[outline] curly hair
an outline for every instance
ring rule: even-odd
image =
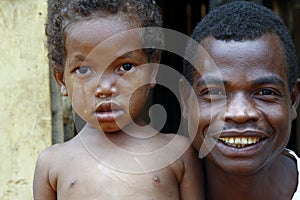
[[[80,21],[87,21],[93,19],[112,15],[125,14],[130,20],[129,20],[136,28],[145,27],[162,27],[162,19],[159,7],[156,4],[155,0],[53,0],[49,1],[48,10],[48,15],[45,32],[46,32],[49,63],[51,68],[55,71],[64,71],[64,59],[65,54],[64,43],[64,32],[69,25]],[[160,32],[147,35],[153,44],[161,44],[164,42]],[[146,49],[145,51],[150,61],[156,58],[161,52],[157,49]]]
[[[200,43],[204,39],[208,37],[213,37],[218,40],[230,41],[231,40],[237,41],[248,40],[253,40],[268,33],[277,35],[280,40],[283,47],[287,63],[288,73],[289,90],[291,91],[297,80],[297,62],[296,51],[292,39],[286,26],[280,17],[276,15],[273,11],[263,6],[253,3],[245,1],[237,1],[222,5],[209,12],[196,26],[191,36],[194,40]],[[183,74],[187,80],[191,83],[193,82],[194,68],[191,64],[184,60]],[[191,44],[186,47],[186,55],[193,55],[194,48]]]

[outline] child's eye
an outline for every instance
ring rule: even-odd
[[[78,67],[75,71],[76,73],[82,75],[86,75],[92,73],[92,72],[88,67],[82,66],[80,67]]]
[[[119,71],[126,72],[130,71],[131,69],[135,67],[133,64],[127,63],[126,64],[122,64],[120,68],[119,67]]]

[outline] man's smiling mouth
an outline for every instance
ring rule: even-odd
[[[219,140],[220,141],[229,146],[237,148],[242,148],[257,144],[263,138],[251,136],[248,137],[244,136],[240,136],[238,137],[220,137]]]

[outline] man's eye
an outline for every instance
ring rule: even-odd
[[[122,65],[121,66],[119,70],[124,72],[128,72],[129,71],[134,67],[135,67],[133,64],[127,63]]]
[[[88,67],[82,66],[80,67],[79,67],[74,71],[78,74],[83,75],[90,74],[92,72]]]
[[[264,90],[260,90],[258,93],[258,95],[273,95],[277,94],[273,91],[269,89],[262,89]]]
[[[200,101],[211,102],[225,102],[223,101],[227,99],[226,92],[224,89],[220,88],[207,88],[199,94],[198,93],[198,98],[202,100]]]
[[[223,90],[216,88],[212,88],[207,90],[204,92],[204,95],[225,95],[225,92]]]

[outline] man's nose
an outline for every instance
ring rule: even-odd
[[[238,93],[231,96],[227,99],[227,101],[225,113],[225,121],[233,121],[237,123],[244,123],[248,121],[255,121],[259,119],[257,108],[256,110],[255,103],[251,98],[251,97],[246,95],[242,93]]]

